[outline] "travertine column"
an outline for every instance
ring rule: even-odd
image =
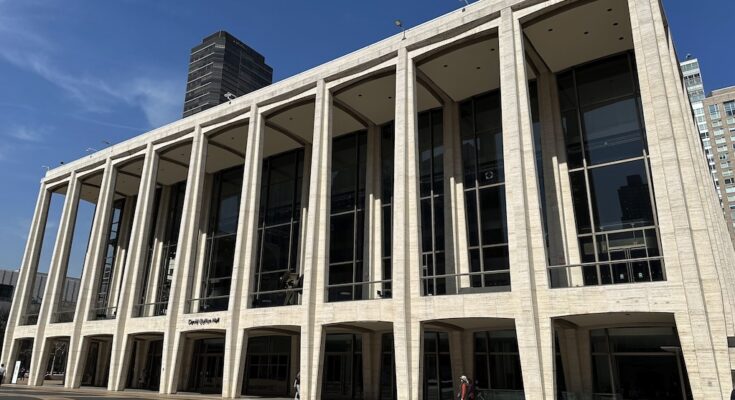
[[[69,388],[79,388],[84,367],[82,328],[89,318],[90,309],[94,298],[98,280],[101,273],[100,268],[106,252],[106,241],[109,230],[116,177],[116,172],[111,159],[107,159],[101,184],[86,257],[82,274],[81,286],[75,315],[73,335],[71,335],[67,361],[67,378],[64,385]]]
[[[332,96],[322,79],[317,84],[312,152],[310,173],[309,198],[306,225],[306,236],[304,242],[304,283],[302,305],[306,308],[301,333],[301,390],[303,399],[319,399],[321,390],[321,358],[324,341],[323,328],[316,320],[317,306],[325,302],[324,289],[326,268],[329,215],[329,199],[331,160],[332,104]]]
[[[464,177],[462,161],[462,145],[459,108],[459,104],[448,98],[444,98],[443,115],[444,125],[443,130],[445,185],[445,192],[448,196],[444,203],[445,222],[446,258],[455,273],[470,273],[468,250],[468,243],[465,208]],[[470,276],[463,276],[459,279],[451,279],[447,281],[447,288],[449,293],[453,293],[453,286],[459,283],[461,287],[470,287]]]
[[[148,274],[146,287],[143,288],[139,294],[141,298],[141,303],[153,303],[158,301],[158,289],[161,284],[161,270],[165,268],[163,258],[168,255],[163,253],[163,247],[165,243],[169,221],[169,213],[173,191],[172,186],[164,186],[161,190],[157,216],[155,217],[156,225],[154,233],[155,237],[153,244],[153,256],[152,254],[149,270],[145,272]],[[147,305],[140,308],[141,316],[153,316],[158,305]],[[137,312],[134,308],[133,313]]]
[[[118,237],[115,252],[113,271],[113,276],[110,283],[105,312],[106,316],[117,319],[118,309],[123,281],[123,275],[126,273],[127,267],[128,252],[130,251],[130,242],[132,234],[132,227],[136,206],[134,200],[135,196],[128,196],[125,200],[118,229]]]
[[[381,171],[381,129],[377,126],[372,124],[368,127],[367,138],[367,143],[365,211],[364,238],[365,249],[364,251],[365,257],[364,264],[368,267],[363,269],[363,281],[378,281],[383,279],[382,256],[382,226]],[[382,285],[376,284],[363,288],[369,299],[377,297],[377,290],[382,290]]]
[[[153,142],[147,145],[141,176],[128,249],[129,255],[126,259],[119,296],[117,312],[115,335],[113,337],[111,357],[111,375],[108,381],[108,389],[118,391],[124,389],[125,378],[127,377],[127,367],[130,359],[129,348],[132,341],[124,335],[126,322],[130,317],[137,299],[138,287],[144,280],[142,274],[145,268],[148,257],[148,245],[155,205],[156,177],[159,160],[158,154],[154,151]]]
[[[393,284],[394,326],[396,381],[400,383],[397,388],[397,399],[405,400],[421,398],[421,345],[422,341],[420,321],[412,318],[411,299],[420,297],[420,268],[421,262],[418,173],[418,139],[416,97],[416,67],[406,48],[398,50],[396,72],[396,91],[394,167],[393,230]]]
[[[76,176],[76,172],[72,172],[69,178],[65,199],[54,246],[42,303],[39,313],[34,348],[29,376],[29,385],[42,385],[46,364],[41,361],[49,351],[48,345],[49,341],[44,339],[46,327],[53,322],[53,315],[58,303],[59,293],[62,289],[66,273],[66,267],[71,249],[80,191],[80,183]]]
[[[677,106],[679,99],[676,87],[678,79],[673,76],[669,63],[667,39],[659,2],[629,0],[632,32],[640,83],[641,97],[651,159],[651,172],[656,193],[656,204],[667,212],[659,213],[659,223],[668,281],[681,283],[687,309],[674,313],[694,399],[710,399],[723,398],[730,393],[730,368],[726,345],[726,336],[719,285],[715,271],[712,251],[707,244],[707,228],[695,172],[685,135],[691,134],[691,129],[686,129],[681,118],[681,108]]]
[[[201,207],[203,192],[207,151],[207,137],[202,133],[201,126],[197,125],[194,134],[187,178],[187,183],[178,242],[177,260],[170,292],[166,333],[164,337],[160,392],[166,394],[174,393],[177,389],[178,380],[181,362],[183,336],[175,331],[180,315],[184,314],[187,293],[186,288],[188,282],[191,278],[192,270],[197,254],[200,215],[202,211]]]
[[[542,357],[544,353],[553,355],[553,351],[542,347],[551,344],[541,340],[541,330],[543,326],[538,320],[536,289],[548,286],[536,281],[535,267],[542,267],[541,276],[546,276],[543,237],[538,200],[538,193],[533,146],[533,136],[528,95],[526,67],[520,23],[514,16],[511,8],[506,8],[501,11],[499,34],[501,97],[503,136],[503,155],[505,167],[505,187],[510,269],[512,291],[517,302],[515,322],[526,397],[534,399],[553,398],[553,393],[546,393],[544,386],[544,375],[542,371]],[[543,331],[551,338],[549,323]]]
[[[257,104],[252,104],[250,111],[250,118],[245,152],[244,173],[237,231],[237,236],[230,294],[228,308],[231,313],[230,323],[227,327],[223,375],[223,397],[237,397],[241,392],[247,346],[241,346],[247,338],[244,334],[241,324],[241,309],[247,309],[249,301],[250,280],[255,262],[256,248],[258,240],[258,220],[260,200],[260,189],[264,135],[264,119],[260,113]]]
[[[8,382],[13,374],[18,351],[18,345],[14,338],[14,330],[16,326],[20,325],[32,288],[43,239],[48,213],[51,195],[45,182],[41,182],[39,192],[27,242],[11,307],[8,317],[5,333],[1,361],[6,364],[7,371],[3,382]]]

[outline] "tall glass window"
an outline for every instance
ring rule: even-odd
[[[500,91],[495,91],[472,98],[460,105],[460,113],[463,171],[468,232],[468,244],[472,287],[509,288],[510,282],[506,211]]]
[[[392,400],[397,398],[397,392],[395,368],[394,345],[394,340],[393,333],[384,333],[381,337],[380,386],[380,400]]]
[[[333,140],[332,156],[330,234],[328,281],[328,301],[332,302],[362,299],[366,293],[359,282],[365,281],[365,272],[363,263],[364,243],[364,216],[367,137],[365,131],[341,136]]]
[[[434,332],[428,331],[423,334],[424,345],[423,396],[424,400],[452,400],[454,388],[452,377],[449,338],[449,334],[445,332]]]
[[[202,286],[202,298],[199,303],[199,311],[219,311],[227,309],[230,290],[239,215],[239,207],[242,188],[243,170],[242,165],[234,168],[219,172],[215,175],[214,180],[209,234],[207,240],[207,255]]]
[[[290,378],[291,352],[291,336],[260,336],[248,339],[247,348],[245,374],[242,394],[269,397],[273,396],[288,397],[293,383]]]
[[[491,331],[475,332],[474,337],[474,355],[475,377],[478,389],[484,390],[523,391],[523,382],[516,334],[515,330],[504,330],[502,331]]]
[[[172,187],[169,205],[165,235],[162,252],[161,266],[159,271],[158,284],[156,295],[155,315],[166,315],[167,308],[173,275],[176,268],[178,242],[186,188],[186,181],[177,184]]]
[[[392,122],[381,128],[381,184],[382,228],[382,279],[390,281],[392,278],[392,227],[393,229],[392,207],[394,176],[394,123]],[[386,298],[392,297],[392,282],[382,283],[381,297]]]
[[[620,327],[622,328],[596,329],[590,331],[593,385],[595,393],[606,398],[675,399],[687,400],[692,398],[686,368],[680,355],[681,350],[677,332],[674,327]]]
[[[95,304],[95,308],[92,313],[92,319],[104,319],[114,317],[115,313],[109,309],[109,297],[114,274],[114,270],[120,236],[120,231],[125,203],[125,198],[114,200],[110,220],[110,226],[107,237],[104,263],[100,277]]]
[[[356,334],[327,334],[325,339],[322,387],[322,399],[329,400],[340,400],[363,399],[362,335]]]
[[[585,284],[590,285],[665,280],[660,254],[645,134],[634,62],[632,54],[623,54],[577,67],[558,76],[562,121],[564,127],[575,215]]]
[[[138,285],[138,291],[137,306],[135,310],[135,315],[140,316],[145,311],[147,290],[148,283],[151,277],[152,269],[152,264],[154,253],[156,238],[156,226],[158,222],[159,209],[161,200],[161,188],[157,187],[155,191],[153,205],[153,209],[151,215],[154,217],[149,225],[148,236],[148,241],[146,247],[146,258],[142,284]]]
[[[264,307],[296,304],[297,297],[295,292],[288,291],[290,282],[298,281],[298,268],[299,228],[300,224],[304,153],[303,148],[270,157],[264,160],[262,173],[259,221],[259,237],[254,286],[253,307]]]
[[[444,161],[443,152],[443,116],[442,109],[434,109],[418,114],[419,152],[419,186],[420,190],[422,261],[423,295],[435,295],[446,294],[446,281],[444,227],[444,182],[443,165]]]

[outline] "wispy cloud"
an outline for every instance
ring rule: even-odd
[[[45,134],[51,129],[43,127],[37,128],[33,128],[26,126],[12,126],[9,130],[7,134],[11,138],[16,139],[20,141],[27,142],[41,142],[44,138]]]
[[[87,113],[106,113],[123,105],[140,109],[152,128],[177,119],[180,115],[183,88],[180,81],[149,70],[142,66],[136,77],[108,77],[62,67],[56,55],[64,53],[64,49],[51,39],[40,34],[41,30],[33,28],[34,22],[31,17],[10,8],[8,2],[0,0],[0,49],[0,59],[36,75],[59,88]]]

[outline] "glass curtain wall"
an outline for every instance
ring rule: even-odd
[[[624,328],[598,329],[590,331],[590,338],[592,357],[592,371],[594,391],[596,395],[606,395],[614,398],[662,400],[666,399],[687,400],[692,398],[686,371],[680,355],[681,349],[676,329],[672,327],[632,327]]]
[[[393,333],[386,333],[381,335],[381,350],[380,373],[380,387],[379,400],[392,400],[397,399],[397,391],[395,371],[394,342]]]
[[[145,270],[142,285],[139,286],[138,305],[135,311],[136,315],[140,315],[145,309],[147,286],[150,278],[152,262],[154,257],[156,238],[156,227],[158,223],[158,218],[161,199],[162,188],[157,187],[154,196],[154,204],[152,212],[153,219],[150,223],[148,237]]]
[[[363,260],[364,246],[364,216],[367,136],[365,131],[341,136],[333,140],[332,156],[331,185],[330,244],[328,278],[328,301],[333,302],[363,299],[367,293],[360,283],[365,280]]]
[[[262,336],[250,338],[248,342],[246,365],[245,385],[243,385],[243,394],[247,395],[288,397],[293,383],[289,376],[289,369],[291,361],[291,336]]]
[[[428,331],[424,333],[424,347],[423,354],[424,358],[423,385],[423,400],[452,400],[454,390],[452,376],[449,338],[449,334],[445,332],[434,332]]]
[[[576,67],[558,75],[559,96],[578,237],[585,285],[592,285],[665,280],[665,276],[661,258],[645,134],[634,60],[632,54],[626,53]]]
[[[460,104],[460,120],[462,147],[462,157],[468,236],[468,244],[471,276],[470,281],[472,287],[483,287],[509,290],[510,281],[506,208],[500,92],[495,91],[477,96]]]
[[[445,257],[444,228],[444,182],[443,114],[441,108],[419,113],[418,118],[419,175],[421,228],[423,295],[441,295],[447,293]]]
[[[91,319],[99,319],[114,318],[114,312],[109,312],[109,299],[118,249],[118,244],[121,232],[120,231],[126,199],[122,198],[114,201],[110,219],[110,227],[108,232],[105,250],[105,254],[104,263],[98,284],[98,288]]]
[[[322,400],[336,400],[361,399],[363,395],[362,343],[362,336],[358,334],[327,334],[325,339],[324,368],[322,382]]]
[[[258,252],[254,284],[253,307],[265,307],[297,304],[297,292],[289,290],[298,280],[298,258],[304,155],[303,148],[270,157],[263,161],[260,204]]]
[[[166,227],[164,241],[162,251],[162,256],[155,301],[156,302],[155,315],[166,315],[173,274],[176,268],[177,248],[182,217],[186,187],[186,181],[177,184],[172,187],[170,201],[168,207],[168,215],[166,219]]]
[[[491,331],[475,332],[474,337],[475,344],[474,351],[474,372],[478,390],[489,390],[497,394],[523,391],[523,382],[516,334],[515,330],[505,330],[501,331]]]
[[[390,122],[381,128],[380,155],[381,153],[381,193],[382,231],[382,279],[388,281],[392,281],[392,230],[393,226],[392,209],[394,178],[394,123]],[[387,282],[382,284],[382,289],[378,295],[383,298],[388,298],[392,297],[392,282]]]
[[[207,239],[207,250],[201,296],[198,309],[202,312],[227,310],[235,250],[243,174],[243,167],[239,166],[215,174],[214,179],[209,233]]]

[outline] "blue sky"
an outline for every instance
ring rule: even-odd
[[[400,18],[408,28],[462,6],[458,0],[317,0],[248,1],[138,0],[99,1],[89,0],[0,0],[0,86],[4,95],[0,98],[0,183],[4,189],[0,193],[0,268],[17,268],[20,263],[44,165],[52,167],[84,156],[88,149],[101,149],[106,141],[115,143],[179,118],[182,108],[189,49],[215,30],[227,30],[263,54],[274,69],[274,80],[280,80],[396,33],[393,19]],[[664,0],[680,57],[690,53],[701,59],[706,90],[735,84],[735,52],[731,50],[735,4],[730,0],[700,1],[697,8],[689,1]],[[92,208],[86,204],[82,209],[70,268],[73,275],[79,274]],[[60,204],[53,203],[40,269],[47,269],[51,243],[56,233]]]

